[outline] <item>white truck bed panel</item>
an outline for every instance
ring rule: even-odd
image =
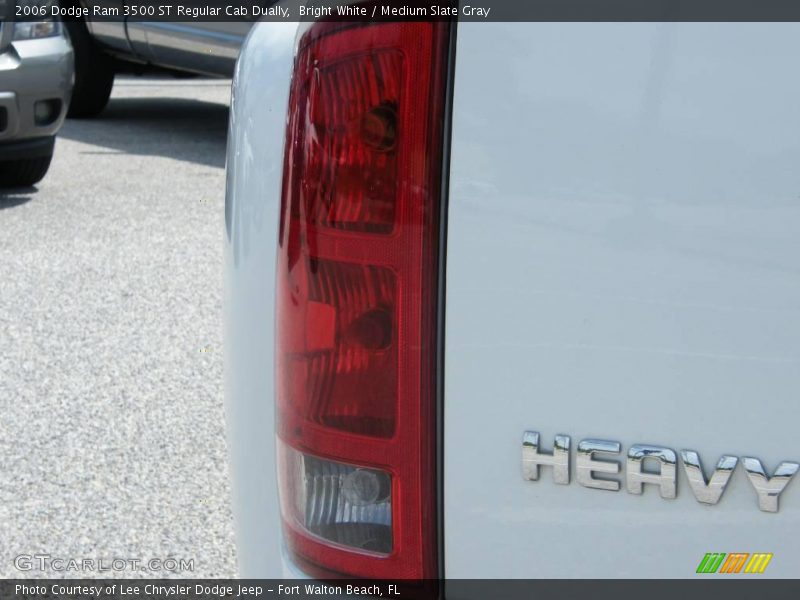
[[[800,81],[792,74],[800,48],[798,24],[486,24],[460,24],[458,34],[447,255],[444,484],[445,573],[451,578],[624,577],[691,577],[706,552],[770,552],[775,555],[762,577],[797,576],[796,533],[800,524],[800,487],[795,480],[782,492],[778,514],[762,512],[740,461],[719,504],[708,506],[696,502],[679,459],[676,500],[663,499],[651,484],[638,496],[625,491],[624,452],[637,442],[698,451],[708,472],[722,454],[759,457],[770,473],[782,461],[799,461],[797,425],[800,414],[800,117]],[[585,437],[621,442],[621,492],[590,489],[576,483],[574,448]],[[572,437],[572,483],[556,486],[550,468],[542,468],[539,481],[524,481],[521,475],[522,434],[525,430],[538,431],[548,452],[557,433]]]

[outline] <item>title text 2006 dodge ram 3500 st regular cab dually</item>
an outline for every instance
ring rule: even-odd
[[[334,574],[372,578],[683,578],[707,576],[706,554],[736,555],[736,564],[719,566],[719,573],[760,573],[762,578],[798,576],[800,488],[797,484],[800,403],[800,80],[793,75],[800,42],[798,24],[686,23],[320,23],[257,25],[245,45],[235,76],[228,158],[226,264],[227,404],[241,575],[271,577]]]

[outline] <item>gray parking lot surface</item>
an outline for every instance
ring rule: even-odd
[[[222,401],[221,301],[225,142],[230,81],[127,78],[118,80],[110,106],[98,119],[67,121],[59,137],[51,170],[40,185],[0,196],[0,577],[77,576],[174,576],[219,577],[236,575]],[[96,560],[88,570],[73,570],[68,560]],[[115,572],[112,559],[143,561]],[[185,563],[152,563],[170,558],[183,559]],[[51,567],[44,574],[37,569],[45,560]],[[24,559],[35,554],[50,555],[50,559]]]

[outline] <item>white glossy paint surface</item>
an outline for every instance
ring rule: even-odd
[[[708,507],[695,501],[680,463],[677,500],[663,500],[652,485],[640,496],[620,493],[583,488],[574,479],[569,486],[554,485],[549,468],[538,483],[521,480],[521,440],[524,429],[539,431],[548,450],[556,433],[571,435],[573,447],[587,436],[619,441],[624,449],[641,442],[698,451],[707,469],[724,453],[761,458],[771,472],[781,460],[800,460],[800,84],[795,67],[800,51],[800,26],[793,24],[493,24],[461,24],[458,31],[447,271],[445,443],[445,556],[447,577],[692,577],[705,552],[774,552],[765,576],[797,576],[800,484],[794,480],[783,494],[778,515],[761,512],[740,463],[719,505]]]
[[[226,198],[225,364],[228,443],[230,448],[239,568],[241,577],[279,578],[284,576],[274,452],[273,348],[274,344],[274,289],[279,207],[288,96],[297,23],[265,23],[255,26],[247,41],[238,64],[234,84],[228,152],[228,174]]]

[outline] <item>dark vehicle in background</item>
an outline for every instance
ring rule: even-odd
[[[116,72],[143,73],[155,70],[164,70],[179,74],[200,74],[223,77],[231,77],[243,41],[252,26],[252,22],[170,22],[136,21],[121,17],[116,20],[86,20],[70,20],[66,24],[75,52],[75,82],[68,117],[90,117],[99,114],[108,102]],[[122,0],[67,0],[61,2],[62,7],[87,7],[91,15],[95,7],[117,9],[123,15],[126,2]]]

